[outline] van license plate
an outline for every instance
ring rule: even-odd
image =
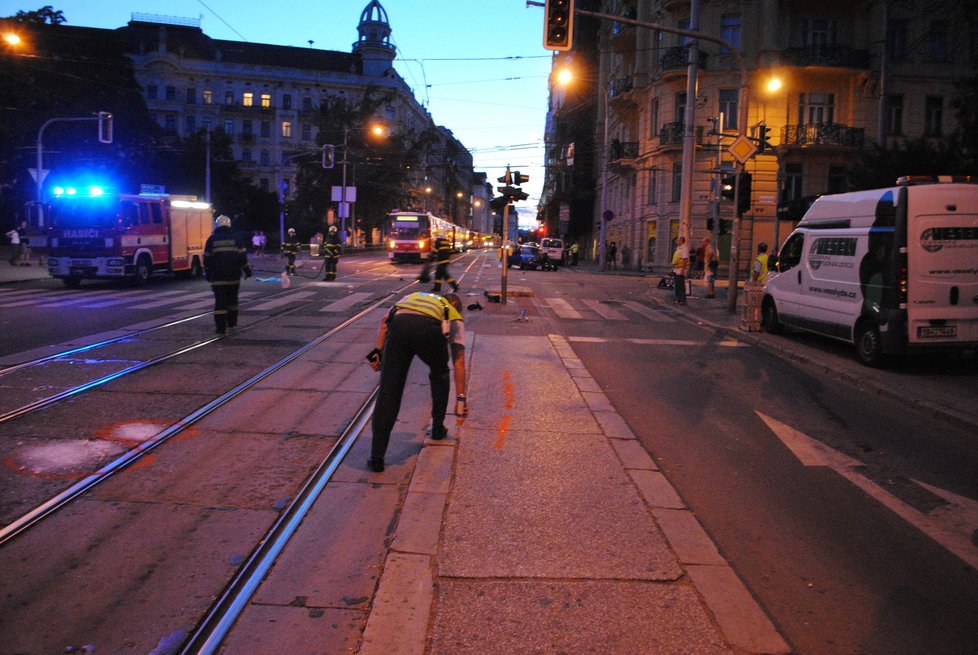
[[[921,338],[943,338],[956,337],[956,326],[920,326],[917,331],[917,336]]]

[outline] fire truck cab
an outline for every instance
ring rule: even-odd
[[[112,194],[95,185],[82,187],[54,187],[48,208],[49,228],[48,240],[49,246],[48,268],[51,276],[62,279],[68,287],[77,287],[83,279],[129,278],[142,285],[154,274],[169,273],[198,278],[202,271],[203,248],[212,230],[213,213],[210,204],[198,201],[192,196],[179,196],[162,193]]]

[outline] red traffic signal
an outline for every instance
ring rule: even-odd
[[[521,184],[529,181],[529,175],[523,175],[518,171],[513,171],[512,174],[512,184],[515,186],[520,186]]]
[[[545,7],[544,42],[544,47],[551,50],[564,51],[570,50],[572,46],[574,9],[574,0],[546,0]]]

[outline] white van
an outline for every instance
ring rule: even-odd
[[[542,238],[540,244],[541,249],[545,252],[552,263],[556,265],[564,265],[564,244],[561,238]]]
[[[780,333],[785,326],[805,330],[853,343],[859,360],[870,366],[880,365],[888,354],[929,350],[970,350],[978,347],[978,184],[951,178],[926,179],[901,178],[895,187],[818,197],[782,247],[774,269],[769,273],[762,302],[763,325],[770,333]]]

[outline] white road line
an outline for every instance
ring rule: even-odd
[[[252,307],[248,307],[248,311],[265,311],[278,308],[306,298],[318,295],[316,291],[298,291],[273,300],[268,301]]]
[[[568,319],[581,319],[584,317],[565,300],[560,298],[544,298],[545,301],[558,317]]]
[[[129,309],[151,309],[167,305],[179,303],[185,303],[200,298],[212,296],[212,293],[209,289],[208,291],[184,295],[175,298],[163,299],[141,304],[130,306]]]
[[[623,321],[628,320],[626,316],[608,306],[608,305],[595,300],[584,299],[581,302],[598,314],[607,320]]]
[[[363,292],[357,292],[333,302],[318,311],[322,312],[341,312],[372,297],[374,294]]]
[[[668,316],[660,311],[653,309],[634,301],[626,301],[622,304],[629,310],[639,314],[652,321],[657,322],[675,322],[676,319]]]

